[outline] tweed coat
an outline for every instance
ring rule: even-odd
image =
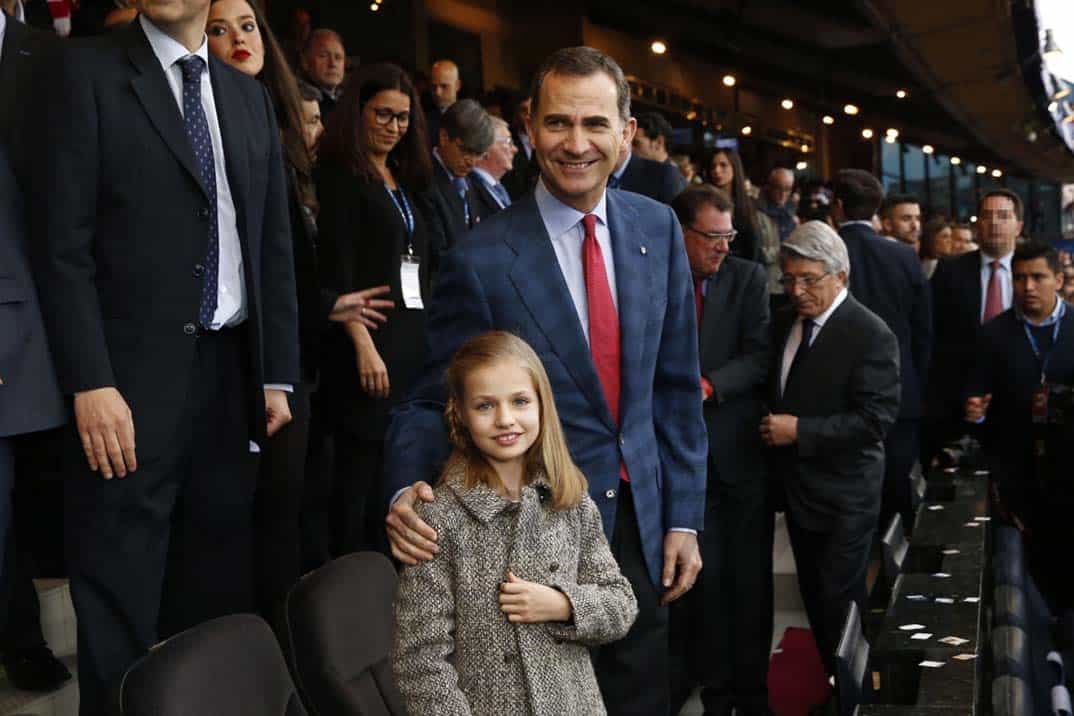
[[[459,472],[446,474],[433,502],[420,506],[423,518],[438,532],[440,552],[433,560],[402,570],[395,602],[395,631],[392,660],[396,683],[412,716],[543,716],[586,716],[606,714],[587,647],[620,639],[627,633],[637,614],[637,603],[628,580],[621,574],[605,538],[598,509],[587,495],[577,507],[557,512],[542,503],[548,484],[539,479],[522,489],[521,502],[511,502],[484,485],[467,490]],[[499,587],[509,571],[521,579],[556,587],[570,599],[574,619],[568,623],[511,624],[499,607]]]

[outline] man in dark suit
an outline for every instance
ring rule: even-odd
[[[703,523],[706,438],[702,420],[694,300],[680,228],[671,209],[629,192],[605,191],[608,176],[633,133],[628,84],[615,60],[592,48],[576,47],[554,52],[535,77],[530,133],[543,176],[534,194],[480,224],[445,260],[430,308],[427,371],[408,400],[395,411],[386,442],[389,494],[397,494],[387,520],[393,554],[406,564],[434,558],[436,534],[413,511],[416,500],[432,500],[432,482],[448,450],[443,418],[443,372],[454,351],[467,339],[490,329],[512,330],[534,346],[548,373],[572,456],[586,476],[617,560],[639,599],[639,615],[626,639],[594,651],[594,663],[609,714],[665,714],[669,712],[668,605],[691,588],[701,565],[696,536]]]
[[[459,69],[456,63],[448,58],[434,61],[430,68],[429,81],[429,105],[425,112],[428,138],[431,147],[436,147],[439,139],[439,133],[444,115],[458,100],[458,96],[462,86]]]
[[[632,153],[629,147],[623,150],[622,159],[609,179],[608,184],[609,188],[617,188],[637,193],[669,205],[672,201],[686,186],[685,180],[676,166],[669,162],[658,162],[644,158]]]
[[[30,27],[0,11],[0,143],[8,147],[8,159],[18,176],[23,180],[36,143],[26,140],[31,107],[43,93],[36,73],[49,49],[55,47],[57,41],[54,35]]]
[[[772,627],[772,512],[768,505],[763,450],[757,426],[763,415],[762,398],[768,371],[770,334],[767,277],[762,265],[728,255],[734,237],[732,200],[723,192],[707,184],[688,187],[671,203],[681,224],[694,283],[699,325],[700,364],[709,450],[705,529],[700,542],[705,567],[697,586],[672,609],[672,654],[686,662],[673,670],[673,713],[678,713],[695,685],[703,685],[701,697],[706,713],[729,714],[734,707],[742,715],[768,714],[766,683]]]
[[[503,183],[508,189],[512,200],[517,200],[527,195],[533,191],[540,173],[540,169],[533,154],[533,147],[526,128],[530,119],[531,99],[527,96],[519,101],[512,119],[511,128],[512,139],[519,152],[514,155],[512,170],[503,178]]]
[[[924,395],[932,343],[931,299],[928,284],[916,254],[906,245],[884,239],[877,235],[870,221],[883,200],[883,187],[873,175],[861,170],[849,169],[838,172],[833,186],[834,194],[833,216],[850,258],[850,292],[859,301],[883,319],[899,341],[902,392],[898,420],[888,433],[885,443],[885,475],[879,529],[884,531],[894,514],[901,514],[904,526],[910,526],[913,515],[911,495],[910,472],[920,453],[920,425],[924,412]]]
[[[1023,229],[1023,203],[1018,195],[1006,189],[995,189],[985,193],[977,204],[977,230],[980,249],[954,258],[941,260],[931,280],[935,342],[928,386],[928,416],[927,437],[923,449],[923,464],[927,465],[944,443],[966,429],[962,419],[965,380],[977,358],[974,352],[980,326],[1011,307],[1013,298],[1011,262],[1017,238]]]
[[[474,201],[475,221],[482,221],[513,203],[509,192],[502,182],[506,174],[511,170],[513,158],[518,151],[512,139],[508,124],[502,118],[489,116],[494,128],[495,136],[494,142],[484,156],[477,162],[468,178],[470,186],[470,195]]]
[[[271,101],[260,84],[208,55],[204,29],[211,0],[145,1],[139,21],[111,36],[64,51],[52,74],[48,114],[52,139],[40,163],[39,196],[48,198],[49,212],[35,207],[39,228],[35,269],[61,390],[72,397],[76,429],[70,431],[65,498],[67,557],[79,631],[79,674],[82,716],[104,712],[108,687],[158,639],[218,615],[251,610],[251,517],[257,444],[291,419],[286,394],[299,378],[295,283],[281,149]]]
[[[879,512],[884,469],[884,438],[897,417],[900,394],[898,341],[885,322],[858,302],[846,289],[850,262],[844,243],[829,225],[812,220],[798,227],[781,246],[783,284],[792,304],[774,316],[769,396],[772,414],[761,420],[761,437],[770,448],[770,470],[782,486],[786,503],[786,515],[803,602],[828,675],[835,675],[835,652],[850,601],[864,606],[868,558]]]
[[[454,103],[442,117],[438,140],[433,150],[433,183],[419,198],[421,208],[434,235],[433,244],[439,255],[450,249],[480,220],[475,210],[475,203],[468,177],[477,163],[493,144],[495,133],[490,116],[476,101],[466,99]]]

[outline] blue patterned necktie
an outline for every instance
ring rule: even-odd
[[[464,220],[467,227],[471,227],[471,213],[468,193],[469,189],[467,181],[465,177],[452,177],[452,183],[462,200],[464,211]]]
[[[511,204],[511,200],[507,191],[503,185],[498,182],[490,187],[490,190],[500,203],[503,208],[509,207]]]
[[[206,329],[211,329],[217,306],[219,265],[219,237],[216,177],[213,148],[207,118],[202,105],[201,88],[201,77],[206,68],[204,60],[196,55],[178,60],[183,76],[183,110],[185,127],[196,161],[201,179],[208,195],[208,246],[205,261],[205,270],[198,316],[199,324]]]

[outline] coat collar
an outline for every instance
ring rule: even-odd
[[[537,510],[547,501],[550,489],[549,483],[543,474],[536,476],[522,488],[520,502],[515,502],[502,496],[490,487],[482,483],[469,488],[465,484],[465,477],[462,466],[458,465],[448,468],[443,478],[444,485],[453,492],[461,505],[476,519],[483,523],[490,522],[502,513],[518,511]]]

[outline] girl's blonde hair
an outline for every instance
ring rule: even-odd
[[[540,415],[540,427],[538,437],[526,453],[525,476],[527,482],[540,472],[545,475],[551,490],[551,505],[553,510],[563,510],[578,505],[588,488],[586,479],[570,456],[558,416],[549,379],[538,356],[524,340],[508,332],[491,331],[470,339],[457,350],[445,375],[449,395],[445,412],[451,441],[454,449],[443,474],[451,473],[454,468],[462,468],[467,488],[482,484],[495,488],[499,483],[496,474],[473,442],[462,415],[466,379],[474,371],[496,363],[507,362],[517,364],[530,374],[538,400]]]

